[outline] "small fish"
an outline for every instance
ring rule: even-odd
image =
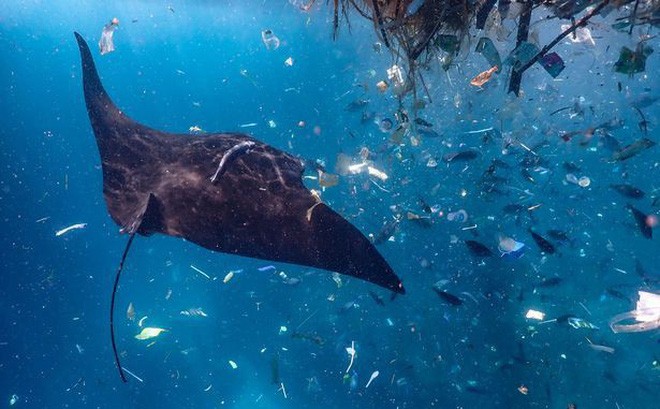
[[[564,162],[563,165],[564,170],[565,170],[570,173],[574,173],[582,171],[581,170],[581,168],[574,163],[572,162]]]
[[[612,161],[623,161],[633,157],[642,152],[656,145],[655,142],[647,138],[642,138],[616,152],[612,156]]]
[[[134,306],[131,301],[131,303],[129,303],[126,313],[126,316],[128,320],[133,321],[135,320],[135,311]]]
[[[533,184],[537,183],[527,168],[522,168],[520,172],[524,179],[528,181]]]
[[[440,298],[450,304],[454,306],[458,306],[463,304],[462,300],[456,296],[450,293],[440,289],[434,286],[433,289]]]
[[[415,118],[415,120],[414,122],[418,125],[419,125],[430,128],[433,127],[433,124],[421,118]]]
[[[502,210],[505,214],[517,214],[522,212],[523,211],[527,210],[527,207],[519,204],[509,204],[504,206]]]
[[[547,232],[548,236],[557,241],[562,242],[570,242],[571,240],[567,233],[563,231],[555,229],[552,229]]]
[[[385,306],[383,298],[379,295],[370,290],[368,293],[376,303],[377,304],[381,306]]]
[[[538,284],[539,287],[543,287],[547,288],[550,287],[554,287],[562,283],[563,280],[560,277],[554,276],[555,277],[545,278]]]
[[[640,231],[645,238],[652,239],[652,228],[648,225],[647,220],[648,220],[648,216],[630,204],[629,203],[626,207],[631,211],[638,225]]]
[[[603,132],[601,138],[601,142],[604,148],[614,153],[614,152],[618,152],[622,150],[621,144],[614,136],[609,133],[605,132]]]
[[[86,228],[87,227],[87,223],[77,223],[64,228],[55,232],[55,236],[59,237],[73,230],[82,229]]]
[[[368,105],[370,101],[367,99],[361,99],[361,98],[353,101],[348,104],[344,109],[350,112],[356,112],[360,111]]]
[[[473,78],[470,82],[470,84],[477,87],[481,87],[482,86],[489,81],[494,73],[498,71],[498,67],[497,66],[493,66],[493,67],[479,74]]]
[[[499,159],[493,159],[490,164],[496,168],[506,169],[510,169],[511,167],[509,164]]]
[[[638,188],[634,186],[627,184],[611,184],[610,187],[611,188],[621,195],[633,199],[641,199],[645,196],[645,192]]]
[[[537,245],[542,251],[543,252],[549,254],[554,254],[555,252],[555,248],[553,244],[540,235],[536,233],[530,229],[528,229],[529,232]]]
[[[325,341],[322,337],[316,334],[303,333],[299,332],[293,332],[291,336],[292,338],[297,339],[307,340],[312,342],[320,346],[324,345]]]
[[[419,203],[422,209],[425,213],[432,213],[433,211],[433,210],[429,204],[422,198],[421,197],[417,200],[419,200]]]
[[[617,290],[613,288],[607,288],[606,291],[607,294],[619,299],[629,302],[630,302],[630,298],[624,295],[624,294]]]
[[[472,149],[468,149],[463,151],[453,152],[443,155],[443,159],[445,162],[460,161],[464,161],[476,159],[479,155],[478,151]]]
[[[398,218],[387,222],[383,225],[378,233],[374,236],[373,240],[374,244],[381,244],[389,240],[392,235],[394,234],[399,223],[399,219]]]
[[[425,128],[419,127],[421,128],[417,128],[417,131],[420,136],[430,138],[436,138],[440,137],[440,134],[434,130],[430,128]]]
[[[465,243],[467,245],[468,249],[472,255],[480,257],[490,257],[494,255],[491,250],[480,242],[473,240],[466,240]]]

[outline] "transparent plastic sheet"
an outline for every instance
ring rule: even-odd
[[[99,45],[101,56],[106,54],[114,51],[115,49],[113,40],[113,36],[116,25],[112,23],[108,23],[110,24],[105,25],[102,31],[101,38],[99,41]]]
[[[486,37],[481,37],[476,47],[475,51],[483,55],[486,59],[491,67],[496,66],[501,67],[502,62],[499,53],[493,43],[490,39]]]
[[[660,317],[660,307],[655,308],[650,308],[639,310],[635,310],[619,314],[613,317],[609,322],[610,327],[614,333],[626,333],[645,332],[660,328],[660,318],[650,321],[644,321],[640,322],[636,321],[640,314],[653,314]],[[629,320],[633,320],[635,322],[624,323]]]
[[[539,63],[554,79],[564,70],[565,66],[564,62],[558,54],[554,52],[544,55],[539,61]]]

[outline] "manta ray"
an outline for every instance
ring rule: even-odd
[[[80,50],[85,103],[100,155],[103,179],[103,193],[109,214],[128,240],[116,273],[111,303],[110,320],[112,344],[116,362],[122,381],[126,381],[116,349],[113,324],[115,295],[123,265],[135,235],[148,236],[158,233],[181,238],[213,251],[272,261],[308,266],[351,276],[402,294],[405,290],[400,279],[370,241],[353,225],[325,204],[303,184],[304,161],[241,133],[215,133],[199,135],[168,133],[145,126],[131,119],[114,104],[103,87],[87,44],[80,34],[74,33]]]

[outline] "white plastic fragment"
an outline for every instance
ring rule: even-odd
[[[639,299],[636,304],[636,309],[635,320],[642,322],[651,322],[660,320],[660,294],[656,294],[644,291],[638,291]]]
[[[190,265],[190,267],[201,275],[210,280],[212,280],[212,278],[206,273],[200,269],[194,266],[195,265]]]
[[[135,374],[125,367],[122,367],[123,372],[124,371],[140,382],[142,383],[144,382],[142,378],[139,377]]]
[[[78,223],[71,225],[60,230],[55,233],[55,236],[58,237],[63,235],[73,230],[82,229],[84,229],[87,225],[87,223]]]
[[[227,273],[223,280],[223,283],[227,283],[234,277],[234,273],[235,272],[231,271]]]
[[[542,321],[545,317],[545,313],[535,310],[531,309],[529,310],[528,310],[525,316],[528,319],[532,319]]]
[[[238,368],[238,365],[232,360],[228,360],[229,365],[230,365],[234,370]]]
[[[195,317],[208,317],[208,314],[200,307],[196,307],[198,308],[188,308],[190,309],[180,311],[180,315]]]
[[[375,370],[371,375],[365,387],[365,389],[369,387],[373,380],[379,376],[379,371]]]
[[[281,334],[285,333],[289,330],[288,329],[287,327],[282,325],[281,327],[280,325],[279,334]]]
[[[381,171],[373,167],[369,166],[367,167],[368,173],[371,177],[372,176],[376,177],[382,181],[384,182],[388,179],[388,175]]]
[[[350,362],[345,372],[346,373],[348,373],[352,366],[354,361],[355,353],[356,355],[355,344],[353,340],[350,347],[345,348],[350,357]]]
[[[160,335],[161,333],[166,331],[165,329],[154,327],[146,327],[142,329],[142,330],[139,335],[135,335],[135,338],[139,340],[145,340],[149,339],[154,338]]]

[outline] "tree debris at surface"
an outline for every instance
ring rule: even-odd
[[[498,65],[491,45],[493,40],[504,39],[510,43],[515,37],[515,43],[506,45],[513,49],[527,47],[531,42],[530,27],[534,17],[569,20],[572,24],[565,24],[556,38],[524,60],[514,60],[509,69],[509,92],[519,95],[523,73],[535,63],[539,63],[554,79],[564,68],[564,63],[559,54],[550,50],[570,34],[573,41],[594,44],[593,39],[587,25],[593,17],[614,12],[618,16],[613,28],[631,33],[635,26],[645,25],[660,26],[660,2],[653,0],[522,0],[514,1],[484,0],[335,0],[333,4],[333,35],[336,39],[340,26],[340,15],[348,22],[350,10],[373,22],[375,32],[382,44],[391,51],[398,65],[406,64],[407,80],[406,91],[417,92],[417,78],[424,85],[420,70],[428,68],[433,61],[440,60],[443,68],[447,71],[457,56],[475,52],[484,54],[491,66]],[[643,71],[645,58],[651,51],[643,46],[637,50],[624,49],[615,69],[620,72],[631,73]],[[516,37],[506,35],[505,24],[512,20],[517,27]]]

